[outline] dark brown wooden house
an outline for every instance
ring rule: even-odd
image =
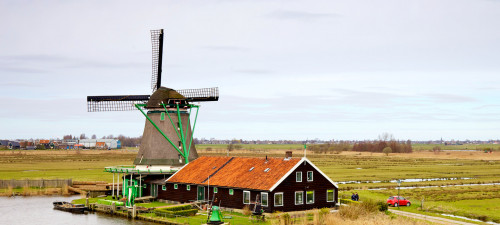
[[[240,209],[247,205],[253,210],[255,202],[260,202],[265,212],[284,211],[294,211],[336,206],[338,198],[338,186],[306,158],[260,158],[238,157],[201,157],[186,165],[158,187],[158,198],[179,202],[202,201],[212,200],[216,198],[219,200],[221,207]]]

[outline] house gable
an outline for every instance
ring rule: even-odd
[[[277,182],[272,186],[270,190],[271,192],[275,190],[282,182],[290,176],[292,175],[295,176],[295,172],[298,167],[305,162],[306,163],[310,165],[314,168],[314,170],[318,172],[334,186],[338,189],[338,185],[335,183],[318,168],[310,161],[306,158],[304,157]]]

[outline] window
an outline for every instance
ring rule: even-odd
[[[261,192],[261,205],[267,207],[268,205],[268,193],[264,192]]]
[[[313,171],[308,171],[307,174],[307,181],[313,181]]]
[[[143,188],[147,188],[147,184],[145,184],[144,183]]]
[[[229,189],[229,195],[233,195],[234,194],[234,190],[233,189]]]
[[[333,189],[331,190],[327,190],[327,202],[334,202],[334,191]]]
[[[296,191],[295,194],[295,205],[299,205],[303,204],[303,198],[304,200],[303,191]]]
[[[246,204],[250,204],[250,191],[243,191],[243,203]]]
[[[307,191],[306,194],[306,203],[309,204],[314,204],[314,192],[312,189],[311,191]]]
[[[162,185],[162,190],[165,191],[166,190],[166,186],[164,185]]]
[[[283,193],[281,192],[279,193],[275,193],[274,196],[274,204],[275,208],[277,206],[283,206]]]
[[[174,184],[174,189],[178,189],[178,184]]]
[[[296,182],[302,182],[302,172],[296,172]]]
[[[190,191],[190,185],[186,185],[186,190]]]
[[[214,193],[218,193],[218,188],[216,187],[213,188]]]

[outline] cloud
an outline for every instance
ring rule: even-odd
[[[429,98],[432,101],[439,103],[460,103],[477,102],[477,99],[465,96],[450,94],[435,93],[433,94],[425,94],[424,96]]]
[[[233,46],[203,46],[202,48],[204,49],[218,51],[246,51],[250,50],[248,48]]]
[[[292,11],[282,10],[278,10],[270,13],[268,16],[273,18],[290,20],[288,19],[307,21],[321,19],[325,19],[339,17],[339,14],[331,13],[314,13],[302,11]]]
[[[124,68],[140,68],[147,67],[150,63],[126,62],[108,62],[100,60],[92,60],[79,58],[65,57],[54,55],[32,54],[33,55],[6,55],[0,56],[0,71],[19,73],[46,73],[63,68],[115,68],[119,69]]]
[[[238,70],[232,70],[237,73],[248,74],[258,75],[261,74],[269,74],[273,73],[273,71],[267,70],[251,69],[242,69]]]

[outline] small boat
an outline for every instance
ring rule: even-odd
[[[55,201],[57,202],[53,202],[54,209],[75,213],[85,213],[83,212],[90,210],[85,205],[81,204],[74,204],[67,202]]]

